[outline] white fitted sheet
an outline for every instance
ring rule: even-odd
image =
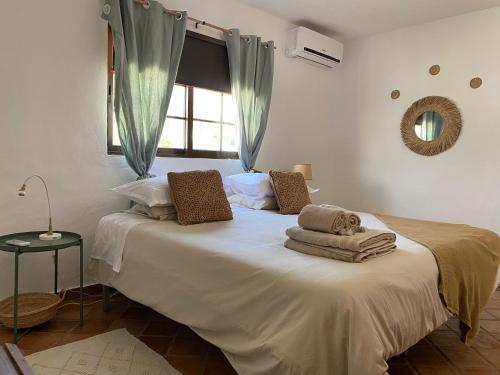
[[[136,224],[128,227],[120,271],[116,273],[106,261],[93,259],[88,271],[97,281],[116,288],[129,297],[175,320],[188,325],[204,338],[221,348],[239,374],[384,374],[387,370],[386,359],[403,352],[448,319],[449,314],[441,303],[437,290],[438,268],[431,252],[418,243],[397,235],[397,249],[394,253],[359,264],[349,263],[297,253],[284,247],[285,229],[297,224],[297,217],[281,215],[274,212],[234,208],[234,221],[182,226],[172,221],[150,221],[137,223],[135,215],[129,218]],[[360,213],[364,225],[370,228],[388,230],[386,226],[372,215]],[[116,241],[110,225],[107,230],[109,243]]]

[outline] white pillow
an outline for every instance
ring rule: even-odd
[[[227,186],[226,190],[229,189],[234,194],[241,194],[256,199],[261,199],[267,197],[273,197],[274,195],[270,181],[269,175],[265,173],[243,173],[226,177],[224,181]]]
[[[308,185],[307,186],[308,192],[309,194],[313,194],[318,192],[321,190],[318,188],[313,188]]]
[[[141,204],[137,204],[128,210],[123,211],[125,212],[135,214],[148,217],[157,220],[161,221],[170,220],[177,220],[177,213],[174,206],[157,206],[149,207]]]
[[[124,196],[133,201],[143,205],[151,207],[158,206],[172,206],[173,204],[169,192],[167,176],[161,176],[152,178],[134,181],[114,188],[111,190]]]
[[[273,197],[267,197],[256,199],[250,196],[245,195],[241,194],[235,194],[228,197],[229,203],[240,207],[244,207],[253,209],[258,210],[278,210],[277,200]]]
[[[272,188],[269,176],[267,173],[243,173],[240,174],[228,176],[224,178],[224,189],[228,197],[233,194],[239,194],[256,199],[260,199],[266,197],[274,197],[274,192]],[[320,189],[311,188],[310,186],[307,186],[309,194],[313,194],[319,192]]]

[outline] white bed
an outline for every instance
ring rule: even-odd
[[[437,289],[438,269],[432,253],[417,243],[397,235],[398,250],[389,255],[358,265],[297,253],[283,247],[285,229],[297,223],[297,215],[285,216],[274,212],[233,208],[234,220],[183,227],[172,221],[161,222],[123,213],[106,216],[100,223],[89,272],[98,282],[114,287],[130,298],[190,327],[204,338],[222,349],[239,374],[365,374],[374,375],[387,373],[386,359],[403,352],[447,320],[450,316],[440,301]],[[360,214],[363,224],[371,228],[388,228],[370,214]]]

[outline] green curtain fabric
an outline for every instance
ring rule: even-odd
[[[131,168],[138,174],[139,178],[146,178],[153,163],[162,131],[179,64],[184,42],[186,27],[186,14],[181,12],[178,16],[164,13],[162,5],[155,1],[150,1],[148,9],[132,0],[105,0],[102,17],[109,22],[112,30],[115,54],[115,89],[114,110],[118,125],[118,131],[124,155]]]
[[[239,124],[240,140],[239,156],[244,169],[248,171],[253,169],[265,134],[272,92],[274,64],[274,43],[270,41],[263,44],[258,36],[245,36],[241,38],[239,29],[233,29],[224,33],[228,52],[231,82],[232,94],[237,106]]]
[[[441,135],[443,123],[442,118],[440,114],[436,112],[429,112],[431,111],[422,113],[422,126],[424,130],[425,141],[431,141],[437,139]]]

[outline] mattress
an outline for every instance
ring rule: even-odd
[[[88,272],[99,282],[114,287],[130,298],[150,307],[162,314],[189,326],[206,340],[221,348],[239,374],[387,374],[387,359],[403,352],[446,321],[450,316],[440,300],[437,289],[438,269],[431,251],[417,243],[397,234],[397,249],[394,253],[359,264],[349,263],[297,253],[284,247],[285,229],[297,224],[297,216],[233,207],[234,220],[180,227],[175,221],[157,222],[126,214],[112,214],[103,219],[106,227],[93,253]],[[373,215],[360,213],[364,226],[391,231]],[[104,257],[100,249],[103,245],[113,255]],[[116,246],[118,236],[124,237],[124,245]]]

